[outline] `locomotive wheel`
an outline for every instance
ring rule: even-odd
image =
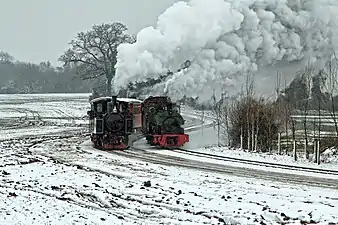
[[[152,145],[150,146],[155,146],[154,140],[153,136],[146,136],[147,144]]]
[[[149,144],[151,146],[156,146],[156,144],[151,140],[147,140],[147,144]]]
[[[103,144],[101,139],[96,139],[96,141],[94,143],[94,147],[98,149],[102,149],[103,148]]]

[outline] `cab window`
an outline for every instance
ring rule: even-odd
[[[97,111],[98,113],[102,113],[102,105],[103,104],[99,103],[97,105]]]
[[[133,110],[133,114],[140,114],[141,112],[141,107],[139,106],[135,106],[134,104]]]

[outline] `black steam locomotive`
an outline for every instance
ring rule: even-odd
[[[91,136],[91,140],[95,148],[108,150],[109,149],[127,149],[129,146],[129,135],[139,128],[141,128],[141,101],[134,99],[125,99],[117,98],[117,96],[110,97],[101,97],[90,100],[91,110],[87,112],[89,119],[89,125]]]

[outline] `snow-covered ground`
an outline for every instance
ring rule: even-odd
[[[284,183],[237,177],[223,174],[211,173],[144,162],[92,149],[88,141],[88,136],[81,134],[86,128],[57,123],[54,128],[47,123],[27,127],[2,130],[0,136],[7,134],[6,139],[0,140],[0,172],[1,176],[0,187],[0,207],[1,213],[0,224],[143,224],[254,224],[299,223],[303,221],[321,222],[325,224],[338,222],[338,190],[308,187],[304,185],[289,185]],[[76,96],[73,101],[69,95],[46,95],[43,102],[38,99],[42,96],[26,98],[27,102],[17,106],[13,104],[8,108],[27,107],[43,116],[47,105],[52,106],[52,111],[62,110],[69,115],[80,116],[85,115],[88,105],[88,95]],[[208,133],[205,129],[202,136],[191,135],[191,142],[202,148]],[[57,132],[53,141],[35,137],[39,134],[50,135],[52,131]],[[61,103],[67,101],[71,105],[82,104],[80,108],[73,108]],[[61,138],[72,132],[76,132],[73,137]],[[1,103],[0,95],[0,112],[2,105],[9,104],[5,96],[6,103]],[[186,123],[193,125],[191,117]],[[21,129],[26,129],[26,133],[20,134]],[[11,101],[18,102],[14,96]],[[53,101],[60,103],[53,105]]]
[[[1,202],[0,206],[6,214],[0,224],[62,224],[83,223],[96,224],[172,224],[223,224],[223,220],[231,224],[254,224],[262,222],[266,224],[272,224],[284,221],[295,223],[302,221],[329,222],[338,222],[338,192],[334,190],[314,188],[303,186],[290,186],[286,184],[273,182],[267,182],[251,179],[243,179],[236,177],[146,163],[108,153],[96,151],[89,146],[89,142],[83,143],[81,136],[68,139],[41,143],[27,149],[27,145],[16,145],[16,155],[10,154],[2,158],[2,173],[4,177],[1,184],[0,193],[5,201]],[[50,157],[37,156],[42,154]]]

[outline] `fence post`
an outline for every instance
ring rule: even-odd
[[[304,149],[305,159],[309,159],[307,157],[307,143],[305,140],[304,145]]]
[[[250,133],[248,133],[248,135],[247,142],[248,140],[247,147],[248,151],[250,151]]]
[[[278,154],[281,155],[281,134],[279,131],[278,136]]]
[[[320,165],[320,142],[318,139],[317,144],[317,164]]]
[[[242,151],[243,149],[243,130],[241,126],[240,135],[240,147]]]
[[[255,149],[255,138],[254,129],[252,129],[252,133],[251,138],[252,142],[251,143],[251,148],[253,152]]]
[[[243,136],[244,135],[240,134],[240,145],[241,151],[243,148]]]
[[[318,140],[314,139],[313,150],[314,148],[313,156],[314,154],[313,158],[313,162],[316,163],[317,163],[317,141]]]
[[[293,140],[293,151],[294,161],[297,161],[297,157],[296,148],[296,140]]]
[[[258,136],[259,135],[255,134],[255,147],[254,151],[257,152],[258,140]]]

